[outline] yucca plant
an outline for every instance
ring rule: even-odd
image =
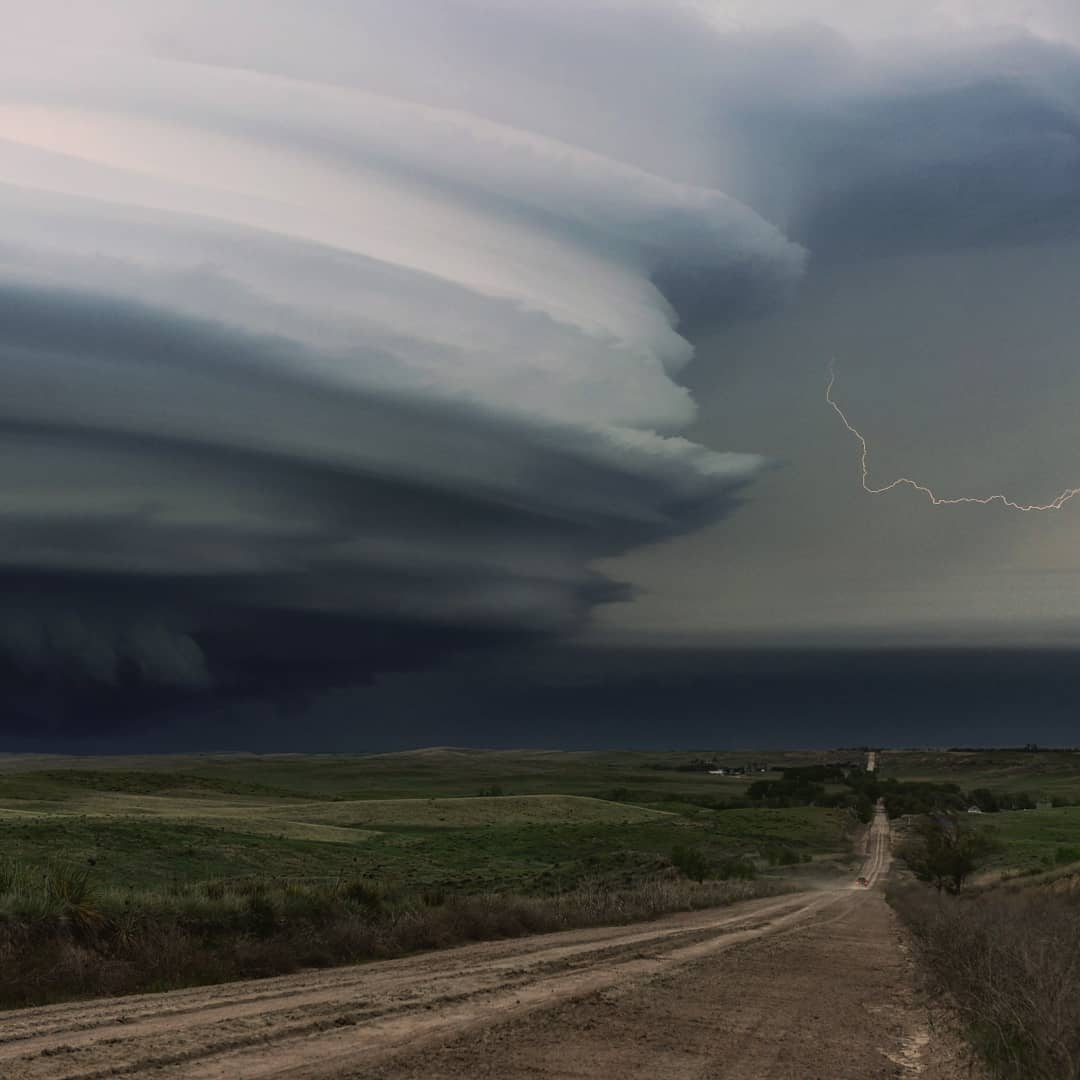
[[[95,928],[103,922],[103,917],[93,903],[93,891],[88,868],[73,868],[57,862],[51,866],[45,875],[45,887],[49,899],[72,924],[83,930]]]
[[[0,897],[24,891],[28,878],[25,868],[22,864],[12,859],[0,859]]]

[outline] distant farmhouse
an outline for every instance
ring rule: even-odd
[[[722,763],[716,759],[695,758],[688,762],[682,763],[655,763],[647,766],[655,770],[707,773],[711,775],[728,776],[744,776],[773,771],[768,761],[755,761],[738,765],[731,765]]]
[[[772,771],[770,765],[766,762],[755,762],[744,765],[722,765],[714,763],[714,767],[708,769],[709,775],[720,775],[741,776]]]

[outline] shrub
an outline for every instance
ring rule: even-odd
[[[762,854],[770,866],[788,866],[798,864],[801,860],[799,853],[782,845],[770,845],[763,849]]]
[[[45,879],[48,893],[58,904],[67,907],[81,907],[88,903],[92,894],[89,869],[73,869],[62,864],[55,864],[47,871]]]
[[[757,877],[757,869],[751,860],[741,857],[731,857],[722,860],[718,866],[717,877],[724,881],[736,880],[751,881]]]
[[[709,874],[709,865],[705,855],[699,848],[683,845],[677,845],[671,851],[671,862],[681,874],[692,880],[702,882]]]
[[[371,914],[377,914],[383,911],[386,904],[386,897],[385,890],[377,884],[361,879],[355,879],[342,883],[339,890],[342,897]]]
[[[1004,1080],[1077,1080],[1080,1076],[1080,913],[1077,896],[1037,887],[999,889],[963,897],[935,894],[915,885],[890,891],[890,901],[911,930],[933,986],[955,1006],[972,1045],[994,1077]]]
[[[246,922],[251,931],[260,937],[269,937],[274,933],[277,923],[277,912],[273,903],[267,896],[264,891],[253,891],[246,900]]]

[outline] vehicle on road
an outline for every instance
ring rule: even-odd
[[[869,883],[868,879],[864,876],[860,876],[857,880],[857,885],[864,887],[868,887]]]

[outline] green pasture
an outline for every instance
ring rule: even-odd
[[[993,863],[999,868],[1024,871],[1041,870],[1080,862],[1080,807],[1069,806],[1042,810],[1010,811],[975,818],[979,825],[992,827],[1002,845]]]
[[[738,765],[761,761],[779,768],[835,759],[835,752],[811,751],[730,752],[713,750],[568,752],[543,750],[497,751],[452,748],[436,748],[388,754],[358,755],[262,755],[240,754],[165,755],[86,758],[37,755],[0,755],[0,797],[49,797],[78,786],[145,794],[183,790],[185,795],[243,794],[312,799],[377,799],[476,796],[498,786],[506,795],[553,794],[598,796],[619,789],[654,793],[660,797],[679,795],[729,797],[741,795],[748,779],[677,771],[675,767],[699,758],[716,758],[725,764]]]
[[[1080,752],[996,750],[950,751],[889,750],[879,754],[878,769],[881,776],[907,780],[955,783],[967,792],[978,787],[999,792],[1026,792],[1036,799],[1051,800],[1055,797],[1080,801]]]
[[[223,878],[365,878],[395,886],[456,891],[558,892],[589,880],[624,885],[665,871],[674,847],[697,848],[715,865],[735,857],[757,861],[764,871],[780,847],[801,858],[846,852],[852,821],[844,811],[820,808],[715,810],[678,799],[741,797],[748,780],[671,771],[650,766],[689,760],[693,754],[574,754],[445,750],[364,758],[220,756],[104,759],[0,759],[0,858],[45,871],[55,861],[86,867],[100,885],[150,889]],[[618,801],[594,796],[611,788],[619,793]]]

